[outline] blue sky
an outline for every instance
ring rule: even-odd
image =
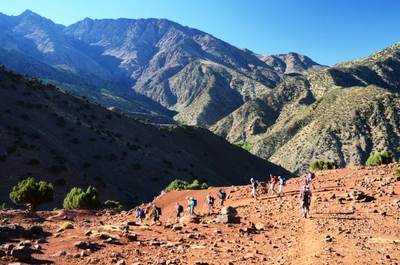
[[[204,31],[239,48],[246,48],[256,53],[267,55],[282,54],[290,52],[294,52],[308,56],[317,63],[332,66],[337,63],[367,56],[400,41],[400,0],[14,0],[1,2],[0,12],[7,15],[18,15],[28,9],[59,24],[67,26],[88,17],[93,19],[112,18],[165,18],[186,26]]]

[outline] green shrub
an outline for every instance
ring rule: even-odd
[[[123,206],[119,203],[121,202],[110,200],[108,200],[104,202],[103,205],[105,208],[115,211],[119,213],[123,210]]]
[[[396,169],[395,172],[396,176],[400,176],[400,167]]]
[[[49,203],[54,201],[54,189],[51,183],[49,184],[43,181],[37,182],[34,178],[30,177],[29,178],[18,183],[18,185],[13,187],[13,189],[10,194],[10,198],[15,204],[20,205],[27,205],[31,211],[36,212],[38,206],[45,203]]]
[[[328,161],[316,160],[318,161],[313,161],[310,166],[312,171],[315,172],[325,170],[337,169],[338,168],[337,164],[333,161]]]
[[[392,163],[392,159],[389,154],[385,151],[383,151],[383,152],[371,155],[370,156],[367,160],[366,162],[366,166],[378,166],[384,164],[388,164]]]
[[[99,197],[99,192],[94,187],[90,186],[89,186],[86,192],[79,188],[74,187],[71,190],[67,195],[63,203],[63,207],[67,209],[96,209],[101,208],[102,203],[100,202]]]
[[[2,211],[3,210],[6,210],[7,208],[7,204],[4,202],[1,206]]]
[[[234,143],[234,145],[235,145],[242,148],[243,149],[247,151],[250,151],[253,147],[251,143],[249,142],[237,142],[239,143]]]
[[[201,185],[197,179],[195,180],[190,184],[187,182],[182,180],[176,179],[169,184],[166,189],[167,191],[178,190],[192,190],[207,189],[209,186],[204,181]]]

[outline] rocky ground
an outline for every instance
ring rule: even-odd
[[[131,265],[148,264],[344,264],[400,264],[400,228],[399,224],[400,198],[400,178],[395,176],[394,172],[398,165],[390,165],[381,167],[345,169],[324,171],[317,174],[311,207],[311,218],[300,217],[298,192],[303,178],[291,179],[284,188],[284,196],[266,194],[259,188],[259,200],[255,201],[250,197],[250,186],[224,187],[229,195],[225,205],[236,209],[237,215],[226,223],[223,218],[218,219],[219,209],[215,208],[213,215],[207,216],[204,199],[208,192],[216,197],[219,188],[197,191],[176,191],[163,194],[156,198],[153,202],[162,208],[161,224],[153,225],[150,216],[139,226],[133,210],[116,214],[109,211],[70,211],[64,210],[44,212],[38,212],[39,217],[33,217],[24,211],[16,210],[1,211],[1,234],[2,246],[0,264],[127,264]],[[174,206],[177,201],[185,205],[185,196],[192,196],[198,199],[198,205],[196,211],[198,218],[182,218],[179,223],[174,216]],[[60,228],[68,221],[74,228],[64,230]],[[150,204],[141,206],[148,209]],[[354,191],[362,191],[361,195]]]

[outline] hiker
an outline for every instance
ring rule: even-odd
[[[309,217],[310,212],[310,208],[312,193],[310,189],[309,191],[309,187],[308,185],[304,185],[302,190],[300,191],[300,195],[301,213],[304,218],[306,218],[308,214]]]
[[[226,192],[224,190],[220,189],[219,190],[219,199],[220,197],[219,203],[221,208],[223,207],[225,199],[226,199]]]
[[[212,214],[213,203],[214,205],[214,200],[215,200],[213,196],[209,195],[211,194],[209,192],[208,195],[207,195],[205,200],[206,200],[208,212],[208,214],[209,216],[211,212]]]
[[[250,179],[252,191],[251,193],[254,199],[257,200],[257,190],[258,182],[257,180],[253,180],[255,179],[253,178]]]
[[[183,212],[183,206],[181,205],[177,202],[176,203],[176,207],[175,205],[176,212],[176,216],[178,220],[180,217],[181,212]]]
[[[197,200],[195,198],[191,197],[190,198],[191,203],[190,206],[190,215],[194,215],[195,214],[194,209],[197,205]]]
[[[277,194],[276,193],[276,192],[274,188],[276,183],[277,183],[277,177],[272,175],[271,173],[270,175],[270,185],[271,195]]]
[[[191,197],[187,196],[186,195],[187,205],[187,211],[189,215],[191,215],[191,211],[192,205],[191,207],[192,202]]]
[[[286,183],[286,179],[280,176],[278,176],[278,180],[279,188],[278,193],[279,195],[283,195],[283,187]]]
[[[159,219],[161,214],[161,208],[159,207],[154,204],[153,207],[153,218],[154,224],[158,224],[156,223],[158,222],[162,223],[161,222]]]
[[[305,174],[303,180],[303,186],[308,186],[310,184],[310,180],[307,174]]]
[[[308,183],[309,187],[311,184],[314,190],[315,188],[315,187],[313,183],[313,179],[315,178],[315,173],[314,173],[309,170],[307,170],[307,176],[309,180],[309,185]]]
[[[145,213],[143,209],[139,208],[137,210],[137,216],[136,216],[138,219],[139,224],[142,224],[143,222],[144,217],[145,219]]]

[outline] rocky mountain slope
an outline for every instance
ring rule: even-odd
[[[173,118],[180,122],[192,125],[209,126],[227,115],[250,99],[254,98],[264,91],[272,88],[293,74],[305,73],[325,68],[305,56],[293,53],[275,56],[261,56],[244,49],[239,49],[204,32],[183,26],[168,20],[142,19],[93,20],[88,18],[66,27],[52,23],[52,22],[28,10],[17,17],[0,16],[2,25],[0,29],[1,47],[27,55],[48,65],[78,76],[72,80],[91,74],[116,84],[105,86],[97,83],[96,86],[131,96],[127,91],[133,90],[152,99],[167,108],[180,112]],[[56,81],[58,86],[69,91],[71,86],[67,79],[62,82],[56,76],[42,73],[37,69],[33,71],[24,71],[20,73]],[[7,62],[2,64],[12,69],[18,68],[14,62],[13,67]],[[84,91],[85,86],[80,84],[79,89],[88,97]],[[96,80],[85,79],[91,85]],[[110,107],[111,102],[99,102]],[[129,108],[125,107],[124,111],[130,113]]]
[[[284,196],[266,194],[259,190],[260,200],[256,201],[250,198],[250,185],[224,187],[228,194],[225,204],[237,212],[234,218],[229,218],[230,222],[226,223],[218,206],[214,207],[212,216],[207,214],[203,199],[209,193],[215,196],[220,186],[206,191],[173,191],[157,197],[152,203],[139,205],[145,209],[150,209],[153,202],[162,208],[161,224],[153,225],[150,212],[142,225],[137,223],[134,209],[117,214],[109,211],[72,211],[68,210],[42,211],[38,213],[41,218],[35,218],[22,211],[9,209],[0,213],[2,222],[0,239],[3,246],[1,264],[9,264],[18,258],[23,262],[38,264],[50,263],[59,264],[168,264],[172,265],[187,264],[209,265],[220,264],[371,264],[396,264],[400,258],[399,239],[399,177],[395,176],[394,171],[399,165],[391,165],[372,168],[357,168],[318,172],[311,204],[311,218],[301,218],[299,211],[299,193],[301,178],[290,179],[284,189]],[[196,218],[189,218],[186,213],[179,221],[175,216],[174,206],[177,201],[185,206],[185,199],[187,195],[196,197],[200,203],[195,209],[197,214]],[[72,229],[60,229],[66,222],[72,225]]]
[[[400,122],[399,118],[400,108],[399,86],[400,52],[400,44],[398,43],[389,48],[374,54],[366,58],[338,65],[330,69],[324,69],[307,75],[285,80],[274,89],[263,94],[257,99],[248,102],[209,129],[232,142],[250,142],[253,146],[252,153],[281,165],[293,172],[300,173],[309,166],[310,161],[319,160],[334,161],[341,167],[363,165],[371,153],[380,152],[386,150],[397,161],[400,155],[397,149],[400,145]]]
[[[0,202],[10,204],[9,193],[18,182],[30,176],[54,184],[56,196],[54,203],[42,206],[47,209],[60,208],[67,193],[74,187],[86,189],[90,184],[99,190],[102,201],[109,200],[120,201],[126,208],[136,203],[151,200],[177,178],[191,183],[195,180],[213,185],[236,185],[245,183],[252,176],[260,178],[271,172],[288,176],[293,175],[282,168],[253,155],[231,144],[224,139],[204,129],[190,126],[162,126],[128,117],[120,113],[90,102],[84,97],[78,97],[61,91],[53,85],[43,83],[35,78],[23,76],[12,71],[0,67],[0,135],[2,140],[0,144],[0,161],[2,180],[0,191]]]

